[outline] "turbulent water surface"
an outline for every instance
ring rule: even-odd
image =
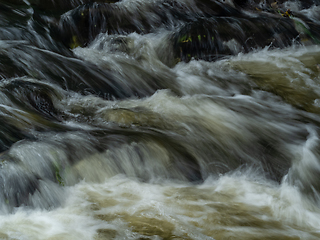
[[[320,8],[317,1],[230,1],[180,0],[176,1],[154,0],[90,1],[0,0],[0,239],[202,239],[239,239],[243,240],[264,239],[320,239],[320,45]]]

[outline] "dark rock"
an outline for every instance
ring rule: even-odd
[[[23,139],[29,139],[32,137],[27,132],[21,131],[22,130],[9,123],[10,122],[10,118],[6,118],[2,116],[0,118],[1,123],[0,126],[0,153],[4,151],[9,149],[14,143]]]
[[[66,12],[79,6],[84,4],[96,2],[105,3],[112,3],[120,1],[118,0],[71,0],[67,1],[63,0],[29,0],[30,3],[32,7],[47,14],[60,14]]]
[[[196,5],[202,12],[205,17],[218,16],[239,16],[243,14],[237,9],[227,4],[224,4],[218,1],[212,0],[199,0],[195,1]]]
[[[39,49],[34,48],[24,44],[20,44],[16,45],[12,44],[8,44],[7,49],[0,54],[0,58],[5,60],[0,66],[0,72],[5,77],[19,77],[28,76],[34,79],[45,80],[58,85],[62,88],[81,93],[85,95],[94,94],[106,98],[119,98],[131,96],[140,96],[137,88],[133,90],[126,88],[125,83],[121,82],[111,73],[107,71],[102,71],[96,66],[86,62],[82,62],[76,59],[68,58],[67,59],[61,55]]]
[[[37,191],[39,184],[39,178],[30,172],[27,171],[14,162],[6,156],[1,156],[0,183],[0,198],[2,202],[7,204],[8,208],[13,207],[17,207],[23,205],[29,205],[29,196],[33,194]]]
[[[240,11],[239,4],[245,8],[247,3],[235,1],[235,7],[212,0],[198,0],[193,7],[176,2],[160,1],[153,4],[138,3],[134,6],[126,6],[119,4],[104,4],[92,3],[83,5],[63,15],[57,28],[52,28],[52,32],[56,33],[56,38],[62,41],[65,46],[72,48],[79,46],[86,46],[96,38],[100,33],[119,34],[126,34],[134,32],[141,34],[152,32],[162,27],[174,29],[184,23],[180,30],[173,39],[176,57],[188,62],[191,58],[212,60],[241,52],[248,52],[253,49],[269,46],[274,47],[285,47],[290,45],[294,42],[299,42],[299,33],[296,29],[294,21],[290,19],[293,15],[292,11],[282,9],[272,1],[266,1],[266,15],[264,11],[260,11],[258,17],[251,17]],[[309,20],[311,33],[305,37],[316,43],[318,26]],[[261,7],[260,1],[253,2]],[[278,2],[279,6],[283,2]]]
[[[68,12],[62,16],[58,28],[52,27],[51,32],[55,33],[57,39],[61,40],[67,47],[85,46],[95,39],[98,34],[107,32],[110,34],[126,34],[135,32],[141,34],[149,33],[155,31],[160,27],[172,29],[177,26],[182,22],[188,22],[196,19],[196,16],[203,15],[200,9],[193,10],[192,6],[176,1],[158,1],[160,2],[145,3],[141,2],[135,3],[130,3],[128,6],[123,4],[91,3],[80,6],[73,10]]]
[[[255,9],[257,8],[263,10],[264,10],[281,7],[287,2],[290,2],[286,0],[239,0],[235,0],[233,1],[235,5],[241,8],[251,9]],[[302,0],[300,1],[294,1],[302,8],[300,9],[305,9],[309,8],[314,5],[319,5],[320,3],[320,1],[318,0]]]
[[[58,94],[54,90],[54,89],[47,85],[42,85],[38,83],[34,83],[27,81],[22,80],[24,79],[18,79],[15,81],[11,81],[11,83],[6,85],[6,87],[2,90],[7,96],[11,101],[21,108],[29,112],[34,112],[39,114],[48,119],[54,120],[58,120],[58,112],[53,104],[53,99],[59,98]]]
[[[320,1],[318,0],[300,0],[299,2],[302,9],[307,9],[313,6],[314,5],[320,5]]]
[[[127,6],[119,4],[93,3],[85,4],[67,13],[61,17],[60,23],[58,28],[52,28],[52,32],[56,32],[57,38],[61,39],[69,47],[84,46],[91,42],[100,33],[108,32],[110,34],[126,34],[134,32],[141,34],[148,33],[154,31],[159,27],[172,28],[181,24],[181,22],[188,22],[193,21],[200,17],[225,16],[242,16],[243,14],[238,10],[227,4],[223,4],[218,1],[208,0],[199,0],[195,2],[195,5],[184,3],[177,1],[169,1],[165,0],[151,3],[132,3]]]
[[[249,19],[239,18],[214,17],[206,19],[201,18],[191,23],[187,23],[174,37],[175,51],[177,57],[184,61],[189,61],[192,57],[199,59],[214,60],[229,55],[240,52],[248,52],[253,49],[258,48],[262,48],[266,46],[277,47],[285,47],[291,45],[293,41],[298,38],[299,34],[294,27],[294,23],[291,19],[285,18],[247,18]]]

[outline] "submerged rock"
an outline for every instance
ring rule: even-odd
[[[2,162],[1,164],[0,185],[1,189],[0,196],[1,202],[5,202],[8,207],[17,207],[23,205],[28,205],[29,195],[34,194],[37,190],[39,186],[39,179],[33,174],[24,170],[14,163]]]
[[[7,119],[4,117],[0,117],[1,122],[0,129],[0,153],[8,149],[16,142],[23,139],[30,138],[31,138],[30,134],[29,134],[25,131],[23,131],[15,126],[9,123],[9,120],[11,119]]]
[[[74,58],[68,58],[64,56],[30,46],[23,42],[18,44],[8,44],[0,53],[0,60],[5,59],[0,66],[0,76],[7,78],[21,77],[26,76],[41,81],[44,79],[49,82],[57,85],[64,89],[75,91],[85,95],[94,94],[106,98],[121,98],[140,95],[144,96],[140,89],[128,89],[125,82],[119,80],[117,76],[106,70],[102,71],[96,66],[87,62],[82,62]]]
[[[155,178],[168,179],[174,179],[182,181],[199,182],[203,181],[199,163],[196,158],[181,145],[163,134],[146,131],[141,133],[129,130],[122,130],[102,131],[91,132],[92,135],[73,133],[62,133],[36,141],[22,141],[16,144],[8,151],[0,155],[0,201],[5,202],[9,212],[13,207],[24,206],[47,208],[58,206],[61,202],[63,185],[73,185],[84,179],[89,182],[102,182],[106,179],[118,174],[122,174],[148,182]]]
[[[58,179],[54,179],[55,171],[45,177],[38,175],[34,169],[29,168],[20,161],[21,159],[14,158],[7,153],[6,153],[0,157],[0,199],[3,204],[1,210],[7,212],[11,212],[14,208],[23,206],[27,207],[46,208],[46,209],[58,206],[61,202],[63,189],[59,188]],[[37,163],[41,166],[43,162]],[[48,171],[43,172],[48,174]]]
[[[24,79],[16,79],[15,81],[11,81],[1,92],[5,93],[8,98],[22,109],[35,113],[39,114],[47,119],[55,120],[59,119],[57,110],[54,106],[53,101],[57,99],[62,98],[57,91],[48,85],[37,83],[38,82],[27,81]]]

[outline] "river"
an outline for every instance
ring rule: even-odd
[[[320,1],[273,1],[139,0],[105,1],[76,0],[72,1],[0,0],[0,239],[66,239],[136,239],[145,240],[202,239],[272,240],[320,239],[320,29]]]

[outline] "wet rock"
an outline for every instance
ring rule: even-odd
[[[195,6],[174,2],[160,1],[153,4],[138,3],[127,6],[122,4],[91,3],[82,5],[73,10],[68,12],[62,16],[58,27],[52,27],[51,31],[53,35],[64,43],[67,47],[74,48],[78,46],[86,46],[96,38],[100,33],[119,34],[126,34],[134,32],[141,34],[150,33],[162,27],[171,28],[177,27],[184,23],[184,25],[176,36],[175,44],[178,45],[177,51],[185,52],[185,49],[190,52],[183,53],[186,57],[204,58],[203,55],[209,58],[215,58],[221,55],[227,55],[232,54],[234,50],[226,47],[228,41],[232,40],[237,42],[246,53],[253,48],[264,47],[270,45],[273,47],[284,47],[292,44],[292,40],[297,40],[298,34],[293,21],[288,19],[295,15],[289,10],[284,8],[280,3],[268,2],[269,5],[262,9],[252,8],[261,15],[256,17],[251,17],[242,12],[240,7],[236,3],[235,7],[216,1],[199,0],[195,2]],[[243,7],[246,5],[238,3]],[[209,53],[202,53],[205,51]]]
[[[197,7],[201,10],[205,17],[218,16],[239,16],[243,14],[239,11],[239,9],[234,8],[234,5],[232,6],[226,3],[222,3],[218,1],[210,0],[198,0],[196,1],[195,2]]]
[[[47,179],[51,177],[42,178],[31,169],[26,166],[18,159],[12,157],[7,153],[0,156],[0,199],[3,204],[1,210],[4,211],[9,212],[13,211],[15,207],[27,206],[28,207],[44,208],[48,209],[59,205],[61,201],[61,193],[64,189],[59,188],[59,184],[53,183],[56,181]]]
[[[130,177],[134,177],[144,181],[149,181],[156,176],[165,179],[174,179],[185,180],[198,183],[202,181],[200,166],[196,159],[185,147],[162,134],[156,134],[151,131],[142,133],[128,130],[121,131],[111,131],[107,134],[99,132],[102,136],[98,137],[98,132],[95,134],[97,138],[86,139],[83,135],[68,133],[36,141],[22,141],[16,144],[8,151],[0,155],[0,200],[6,203],[11,212],[12,207],[25,206],[47,208],[60,205],[61,192],[57,197],[55,191],[59,191],[63,185],[72,185],[84,179],[90,182],[102,182],[108,177],[123,173]],[[96,145],[102,146],[102,152],[97,152]]]
[[[299,34],[295,28],[292,20],[285,18],[251,18],[247,19],[241,18],[225,18],[221,17],[213,18],[214,17],[206,19],[201,18],[194,22],[186,24],[174,37],[175,51],[177,57],[184,61],[188,61],[192,58],[198,59],[213,60],[240,52],[248,52],[253,49],[267,47],[265,46],[278,47],[285,47],[291,45],[294,39],[298,38]]]
[[[37,113],[48,119],[54,120],[58,120],[58,112],[53,103],[53,99],[58,99],[59,95],[54,89],[47,85],[42,85],[38,83],[33,83],[29,81],[25,81],[22,79],[17,79],[16,81],[12,81],[11,83],[6,85],[6,87],[3,91],[9,98],[13,102],[22,108],[28,111],[32,111]]]
[[[272,1],[268,2],[268,12],[275,16],[261,14],[261,16],[253,18],[246,15],[232,6],[215,1],[198,0],[196,3],[195,11],[191,11],[182,5],[175,6],[176,3],[168,4],[166,1],[157,3],[153,6],[149,5],[130,6],[130,9],[120,5],[104,4],[85,4],[67,13],[61,18],[57,34],[65,45],[71,48],[79,46],[85,46],[94,40],[96,36],[102,33],[107,32],[111,34],[126,34],[134,32],[142,34],[151,32],[162,26],[168,25],[169,22],[180,21],[185,23],[181,29],[174,37],[174,47],[176,50],[176,57],[184,61],[188,61],[193,57],[197,59],[213,60],[240,52],[248,52],[253,49],[269,46],[274,47],[285,47],[291,45],[294,41],[299,42],[299,33],[296,28],[295,21],[289,19],[294,15],[288,10],[283,10],[279,8],[280,1],[276,6]],[[318,25],[308,20],[308,33],[304,38],[316,43]],[[146,18],[151,15],[153,17]]]
[[[79,46],[85,46],[92,42],[98,34],[107,32],[110,34],[126,34],[135,32],[141,34],[149,33],[160,27],[171,28],[178,24],[178,21],[189,21],[196,18],[194,15],[190,14],[191,9],[185,4],[174,1],[158,1],[160,2],[145,3],[141,2],[131,3],[128,6],[123,4],[92,3],[83,5],[63,15],[57,28],[53,27],[50,31],[67,46],[73,48]]]
[[[312,44],[319,44],[320,42],[320,25],[307,18],[307,17],[301,14],[297,13],[293,13],[293,16],[295,16],[293,19],[295,23],[295,27],[299,32],[300,38],[303,43],[308,42]]]
[[[0,127],[0,152],[2,152],[8,149],[16,142],[23,139],[30,138],[31,138],[30,134],[24,131],[20,131],[22,130],[9,123],[10,119],[6,119],[5,117],[0,117],[1,124]]]
[[[13,24],[25,25],[23,21],[25,21],[29,19],[31,15],[30,8],[27,4],[23,4],[16,6],[6,2],[2,3],[0,0],[0,25],[1,27],[5,26],[9,26]]]
[[[79,7],[69,12],[62,16],[59,26],[56,30],[58,37],[61,37],[62,42],[67,46],[71,48],[74,48],[78,46],[83,46],[87,44],[93,40],[100,32],[105,32],[108,30],[107,25],[109,21],[109,17],[113,11],[112,11],[114,7],[108,4],[97,4],[87,4]],[[129,23],[124,19],[125,23],[122,24],[123,31],[129,31],[124,27]],[[138,29],[131,29],[130,32],[137,30]],[[109,30],[113,33],[111,29]]]
[[[61,13],[66,12],[72,9],[84,4],[96,2],[105,3],[112,3],[120,1],[118,0],[72,0],[68,1],[62,0],[28,0],[32,7],[33,7],[37,10],[41,11],[48,14],[53,13]]]
[[[64,56],[32,47],[23,43],[19,44],[9,44],[0,54],[0,60],[2,57],[5,61],[0,66],[0,74],[6,78],[15,77],[22,77],[27,75],[33,79],[45,79],[50,82],[58,85],[62,88],[78,92],[85,95],[90,94],[96,94],[104,98],[136,96],[140,94],[126,88],[125,84],[117,79],[109,71],[102,71],[96,66],[87,62],[82,62],[76,59],[68,58],[66,59]],[[126,90],[122,89],[124,86]]]
[[[302,8],[305,9],[312,7],[314,5],[320,6],[318,5],[320,5],[320,1],[318,0],[301,0],[300,3]]]
[[[155,178],[164,179],[173,179],[183,181],[189,181],[195,183],[203,182],[203,177],[201,171],[201,166],[197,160],[185,147],[160,133],[161,140],[156,138],[154,133],[150,133],[140,134],[125,130],[121,133],[125,135],[112,133],[99,139],[100,144],[104,144],[104,150],[100,153],[94,154],[86,158],[79,159],[76,163],[61,174],[67,185],[72,185],[83,179],[89,182],[102,182],[107,178],[113,177],[118,174],[124,174],[129,177],[133,177],[145,182],[151,181]]]
[[[251,8],[253,9],[258,7],[263,8],[272,7],[279,4],[283,3],[286,0],[273,1],[275,0],[244,0],[246,1],[240,0],[235,0],[233,1],[236,6],[239,6],[243,8]]]
[[[320,1],[318,0],[303,0],[299,1],[275,0],[244,0],[246,1],[240,0],[233,0],[234,4],[239,7],[242,8],[254,10],[270,10],[275,9],[281,7],[285,7],[289,2],[293,3],[297,5],[302,9],[306,9],[309,8],[314,5],[319,5]]]
[[[8,207],[17,207],[23,205],[27,205],[29,198],[29,194],[33,194],[37,190],[38,186],[38,180],[37,176],[36,176],[31,173],[26,171],[18,165],[11,159],[6,156],[1,156],[0,183],[0,198],[2,202],[6,203]]]
[[[62,190],[65,182],[61,175],[66,168],[83,158],[97,151],[91,147],[91,141],[85,144],[86,140],[72,134],[62,134],[57,140],[55,136],[37,141],[21,141],[17,143],[8,150],[0,155],[0,201],[6,205],[8,211],[12,211],[12,207],[26,206],[31,207],[46,208],[46,209],[57,206],[61,203],[63,197]],[[82,142],[82,150],[77,149]]]

